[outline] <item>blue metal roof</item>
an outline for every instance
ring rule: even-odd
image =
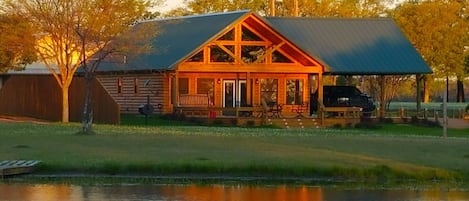
[[[123,70],[127,71],[144,70],[171,70],[175,68],[179,62],[181,62],[193,53],[202,47],[206,43],[212,41],[221,32],[228,28],[232,24],[237,22],[237,20],[251,12],[247,10],[238,11],[223,13],[199,15],[171,18],[149,21],[144,23],[154,23],[157,28],[158,32],[154,40],[152,45],[155,51],[148,54],[140,55],[137,57],[129,58],[125,63],[110,63],[102,62],[99,67],[98,71],[110,71]]]
[[[267,17],[266,20],[282,35],[312,56],[323,62],[331,74],[356,74],[361,75],[400,74],[418,74],[431,73],[432,71],[393,20],[389,18],[375,18],[371,19],[357,18],[350,19],[330,18],[296,18],[274,17]]]
[[[376,75],[385,74],[423,74],[432,72],[421,56],[411,44],[393,20],[388,18],[377,18],[369,19],[357,18],[351,19],[329,18],[312,18],[258,17],[303,51],[326,66],[326,73],[337,74]],[[159,71],[166,70],[174,70],[178,63],[186,59],[210,41],[215,40],[218,35],[248,15],[255,14],[248,10],[230,12],[171,18],[150,21],[146,23],[154,23],[159,32],[153,41],[154,52],[127,59],[126,63],[106,62],[101,63],[98,71],[128,71],[151,70]]]

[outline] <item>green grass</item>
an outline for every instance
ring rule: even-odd
[[[202,175],[310,177],[348,179],[370,181],[382,181],[406,179],[415,179],[421,181],[445,180],[450,181],[461,181],[469,178],[469,132],[449,129],[449,138],[439,138],[440,128],[428,128],[405,125],[386,125],[373,129],[306,129],[302,130],[284,129],[224,127],[182,126],[122,126],[94,125],[95,135],[75,135],[81,129],[79,124],[43,124],[21,123],[0,123],[0,160],[34,159],[43,161],[37,172],[57,174],[68,173],[140,174],[145,175],[177,175],[181,174]]]

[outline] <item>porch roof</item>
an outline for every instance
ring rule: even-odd
[[[389,18],[303,18],[267,17],[266,20],[278,31],[287,38],[309,54],[319,58],[328,68],[326,73],[337,74],[372,75],[397,74],[421,74],[432,73],[432,71],[401,30],[393,20]]]

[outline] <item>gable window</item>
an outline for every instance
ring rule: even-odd
[[[204,60],[204,51],[202,50],[200,51],[196,54],[188,59],[187,61],[190,62],[203,62]]]
[[[242,28],[242,41],[263,41],[263,39],[261,38],[249,29],[244,26]]]
[[[262,100],[260,101],[265,101],[266,103],[277,102],[278,92],[278,80],[276,79],[260,79],[260,93]]]
[[[118,94],[122,94],[123,85],[123,81],[122,78],[119,77],[117,80],[117,92]]]
[[[226,50],[230,51],[230,53],[227,52],[220,47],[216,45],[214,45],[210,47],[210,61],[213,62],[234,62],[234,58],[230,55],[233,55],[234,53],[234,45],[226,45],[222,46],[227,49]]]
[[[287,79],[286,82],[286,104],[289,105],[298,105],[303,103],[303,80],[301,79]]]
[[[272,54],[272,62],[277,63],[293,63],[290,59],[278,51],[274,51]]]
[[[179,94],[189,94],[189,79],[187,78],[179,78],[178,80]]]
[[[197,94],[204,94],[208,95],[210,104],[211,103],[214,103],[214,79],[212,78],[198,78],[197,81]]]
[[[231,30],[222,36],[217,40],[222,41],[234,41],[235,36],[234,38],[235,33],[234,35],[235,32],[234,29],[231,29]]]
[[[265,59],[265,55],[264,57],[265,51],[265,46],[251,46],[243,45],[241,48],[241,54],[243,62],[248,63],[252,63],[257,61],[257,63],[264,63]]]

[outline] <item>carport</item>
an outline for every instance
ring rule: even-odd
[[[322,102],[323,95],[322,90],[323,80],[323,76],[334,76],[338,75],[349,76],[379,76],[381,93],[379,100],[379,107],[378,118],[384,117],[385,109],[385,76],[394,75],[411,75],[415,76],[416,86],[416,110],[420,111],[420,99],[421,79],[423,74],[429,74],[433,72],[392,18],[319,18],[315,19],[307,18],[290,18],[268,17],[267,20],[283,35],[325,65],[324,74],[312,74],[311,77],[317,77],[318,94],[318,101]],[[314,86],[311,86],[311,90],[314,91]]]

